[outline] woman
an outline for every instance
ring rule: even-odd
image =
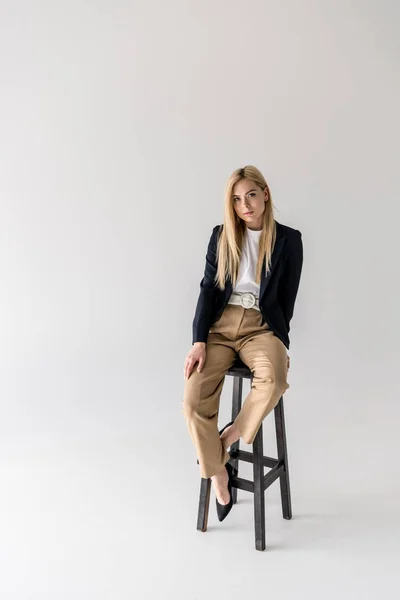
[[[204,276],[200,284],[200,291],[193,323],[193,344],[185,360],[184,369],[185,385],[182,411],[197,453],[201,477],[211,478],[215,492],[218,518],[221,522],[232,508],[231,485],[233,473],[227,449],[241,437],[248,444],[252,444],[263,419],[276,405],[289,386],[287,382],[289,338],[289,324],[293,314],[303,262],[302,236],[299,230],[280,224],[275,220],[270,192],[266,180],[255,166],[247,166],[233,172],[226,185],[224,224],[214,228],[208,246]],[[235,421],[227,424],[219,433],[217,426],[219,402],[225,375],[238,356],[251,369],[253,376],[252,387]]]

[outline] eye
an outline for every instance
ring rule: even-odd
[[[255,195],[255,192],[252,192],[248,195],[253,196]]]

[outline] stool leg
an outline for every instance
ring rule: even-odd
[[[233,383],[232,406],[231,420],[235,420],[236,416],[237,416],[241,409],[242,401],[243,379],[240,377],[234,377]],[[233,504],[237,504],[237,488],[233,486],[232,491],[232,496]],[[239,450],[240,446],[240,439],[231,445],[231,452]],[[235,468],[239,471],[239,459],[233,459],[229,462],[231,462]]]
[[[278,457],[278,461],[284,464],[284,471],[280,478],[281,499],[283,519],[292,519],[292,512],[290,488],[288,462],[286,435],[284,414],[283,397],[281,397],[274,410],[275,414],[275,421]]]
[[[265,516],[265,501],[264,478],[263,453],[263,439],[262,424],[261,424],[253,443],[253,465],[254,487],[254,509],[255,531],[255,544],[256,550],[264,551],[266,547]]]
[[[210,499],[211,485],[211,478],[201,478],[200,491],[197,526],[197,530],[204,532],[207,530]]]

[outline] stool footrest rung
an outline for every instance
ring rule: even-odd
[[[240,450],[233,450],[229,453],[232,459],[241,460],[245,462],[253,463],[253,453],[248,451]],[[262,461],[264,466],[272,468],[278,465],[278,459],[271,457],[263,456]]]
[[[277,479],[281,476],[284,471],[284,464],[274,466],[264,477],[263,480],[263,489],[264,491]],[[236,476],[232,479],[232,487],[253,493],[254,493],[254,482],[250,480]]]
[[[284,464],[279,464],[281,465],[277,465],[270,470],[264,477],[263,482],[263,487],[265,491],[276,479],[277,479],[283,474],[284,470]]]
[[[232,483],[232,487],[253,493],[254,493],[254,482],[237,476],[233,478]]]

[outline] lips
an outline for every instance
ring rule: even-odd
[[[243,214],[246,216],[250,216],[249,215],[253,214],[254,211],[250,211]]]

